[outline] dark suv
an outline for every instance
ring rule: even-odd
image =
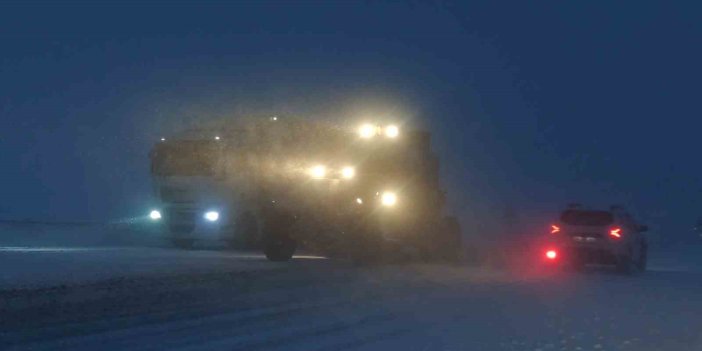
[[[616,265],[619,270],[624,273],[632,273],[646,270],[648,245],[643,233],[647,230],[646,226],[638,224],[629,213],[620,207],[613,206],[610,210],[589,210],[578,208],[570,208],[562,212],[557,222],[551,225],[550,232],[550,244],[545,253],[547,260],[555,263],[560,262],[575,268],[580,268],[586,264],[607,264]]]

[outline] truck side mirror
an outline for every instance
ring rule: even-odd
[[[647,229],[649,229],[647,225],[639,225],[638,228],[639,232],[645,232],[649,230]]]

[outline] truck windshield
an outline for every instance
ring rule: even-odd
[[[561,222],[571,225],[598,226],[613,224],[614,219],[612,213],[605,211],[594,211],[572,210],[567,210],[562,213],[560,218]]]
[[[213,174],[216,155],[215,143],[208,141],[176,141],[160,143],[155,146],[151,154],[151,173],[155,175],[205,176]]]

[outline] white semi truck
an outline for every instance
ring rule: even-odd
[[[439,186],[439,161],[430,146],[430,133],[418,130],[403,130],[397,125],[364,124],[359,127],[345,127],[325,122],[273,117],[256,120],[225,121],[200,129],[192,129],[157,142],[150,153],[154,190],[161,207],[152,214],[164,223],[174,244],[180,247],[189,247],[200,238],[212,238],[224,240],[234,247],[260,247],[269,259],[276,261],[289,260],[300,245],[323,255],[349,257],[357,260],[368,261],[403,255],[422,258],[455,260],[461,254],[461,235],[456,218],[444,214],[444,193]]]

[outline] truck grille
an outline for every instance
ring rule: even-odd
[[[172,188],[167,187],[163,187],[160,191],[161,199],[162,201],[172,203],[191,203],[194,201],[193,194],[184,189]]]
[[[185,223],[194,223],[196,219],[196,212],[189,210],[172,209],[167,212],[168,219],[172,222]]]

